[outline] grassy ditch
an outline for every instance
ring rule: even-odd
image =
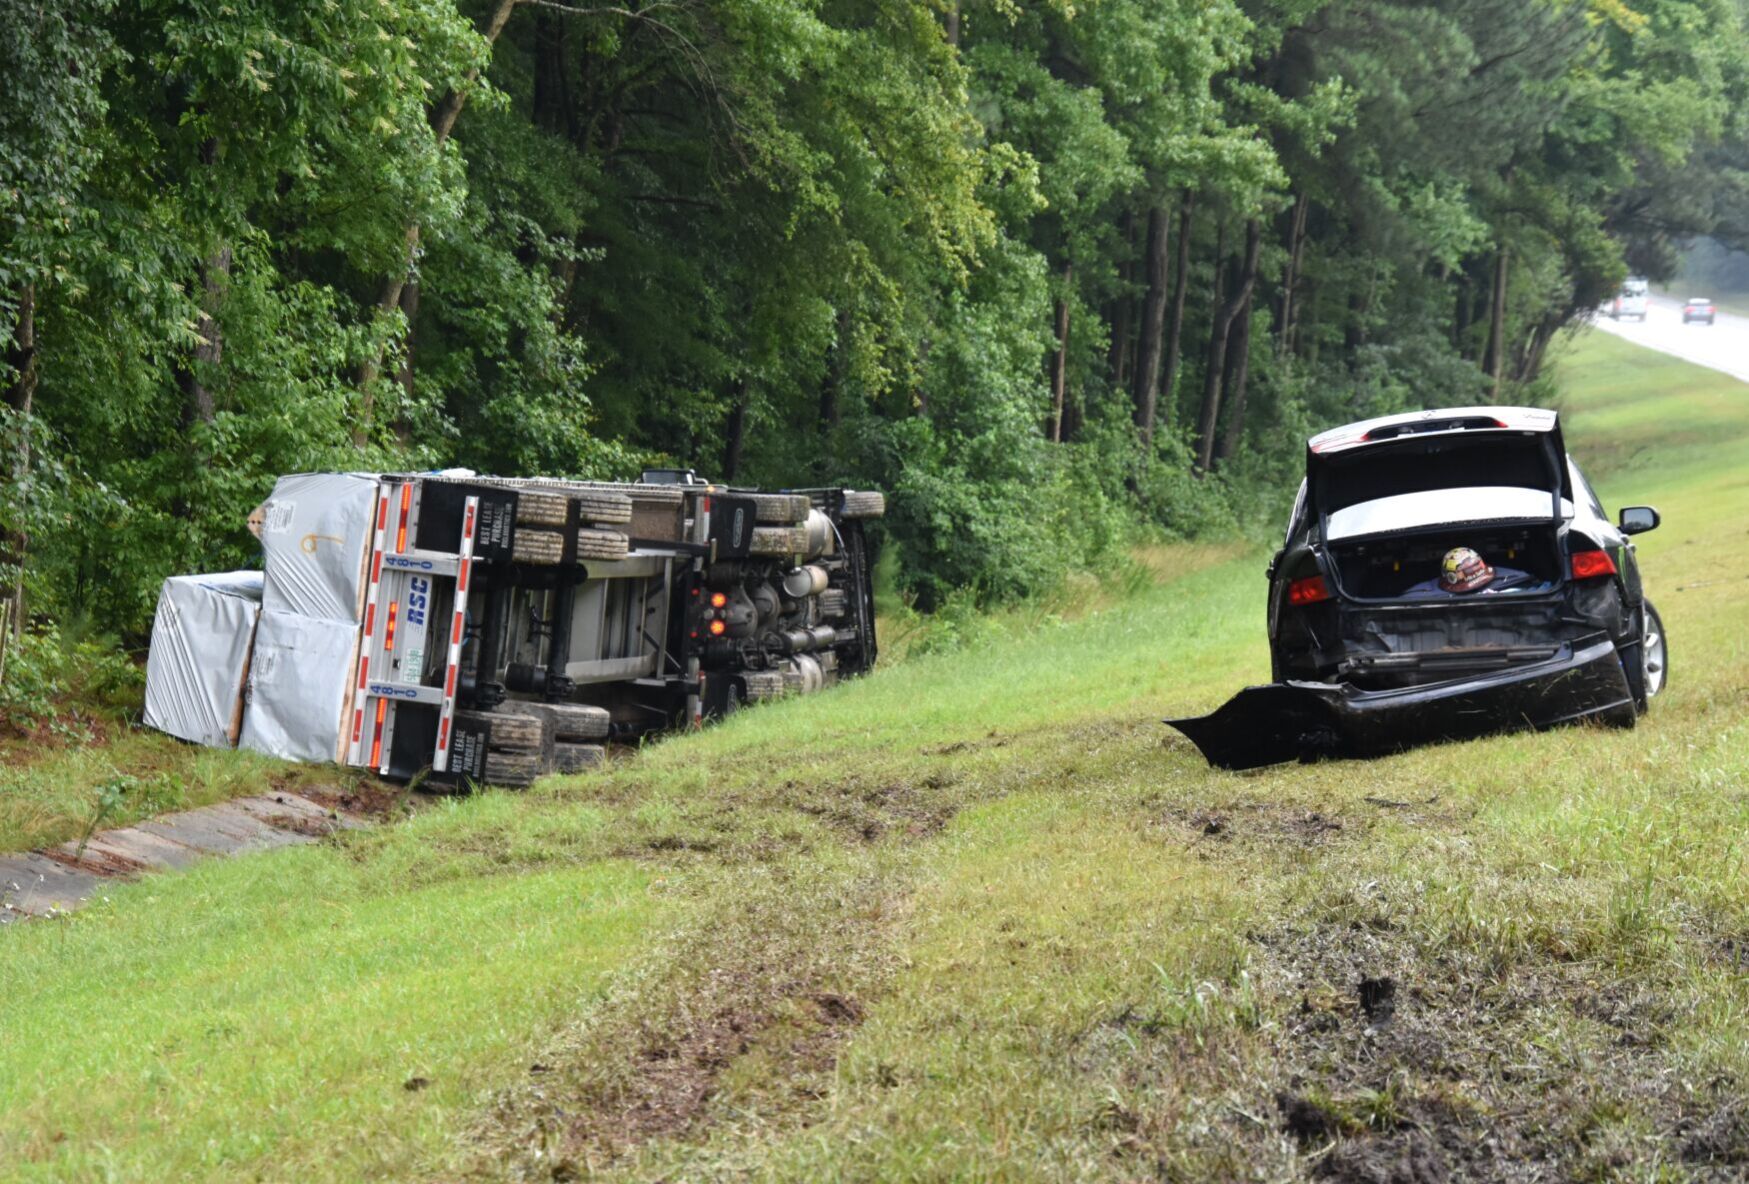
[[[1672,689],[1634,733],[1577,729],[1426,749],[1387,760],[1216,773],[1156,721],[1209,707],[1265,673],[1260,555],[1197,565],[1095,612],[1057,614],[952,652],[925,654],[830,694],[744,713],[720,727],[658,744],[602,773],[457,803],[332,843],[125,886],[85,913],[8,933],[0,971],[0,1177],[34,1179],[1136,1179],[1711,1179],[1749,1164],[1749,985],[1744,853],[1749,562],[1749,391],[1731,380],[1594,334],[1564,361],[1569,440],[1610,503],[1651,501],[1666,517],[1641,552],[1672,641]]]

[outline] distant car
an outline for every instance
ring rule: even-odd
[[[1613,319],[1619,320],[1629,318],[1644,322],[1647,316],[1649,292],[1649,284],[1645,279],[1638,277],[1631,277],[1625,281],[1621,290],[1606,308],[1607,314]]]
[[[1682,314],[1682,318],[1685,325],[1694,322],[1703,322],[1708,325],[1714,325],[1716,316],[1716,308],[1712,302],[1705,298],[1691,298],[1685,303]]]
[[[1212,715],[1173,722],[1216,764],[1239,769],[1317,755],[1373,756],[1424,742],[1589,719],[1629,727],[1665,686],[1668,647],[1657,611],[1644,594],[1632,535],[1656,528],[1660,517],[1651,506],[1625,507],[1613,523],[1563,444],[1557,413],[1533,408],[1486,407],[1419,412],[1359,422],[1318,435],[1308,443],[1307,468],[1280,549],[1270,563],[1267,620],[1274,684],[1246,689]],[[1492,574],[1472,591],[1452,592],[1441,578],[1445,557],[1458,547],[1475,551]]]

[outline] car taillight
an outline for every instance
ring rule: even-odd
[[[1574,553],[1571,557],[1570,564],[1572,576],[1576,581],[1606,576],[1614,576],[1617,572],[1616,564],[1606,550],[1587,550]]]
[[[1292,581],[1288,589],[1288,597],[1290,605],[1301,606],[1329,600],[1332,594],[1326,581],[1320,574]]]

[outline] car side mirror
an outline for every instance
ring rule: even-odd
[[[1621,508],[1619,519],[1619,528],[1623,534],[1631,535],[1650,531],[1659,526],[1661,519],[1657,510],[1649,506],[1630,506]]]

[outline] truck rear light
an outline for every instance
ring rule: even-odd
[[[711,607],[719,609],[725,607],[727,603],[727,596],[723,593],[720,592],[712,594],[710,601]]]
[[[720,619],[713,619],[708,626],[708,630],[712,636],[721,636],[726,630],[726,623]]]
[[[1292,581],[1288,589],[1288,598],[1291,605],[1302,606],[1329,600],[1332,594],[1326,581],[1320,574]]]
[[[1574,553],[1570,560],[1572,579],[1582,580],[1615,575],[1617,571],[1616,565],[1607,551],[1601,550],[1587,550]]]

